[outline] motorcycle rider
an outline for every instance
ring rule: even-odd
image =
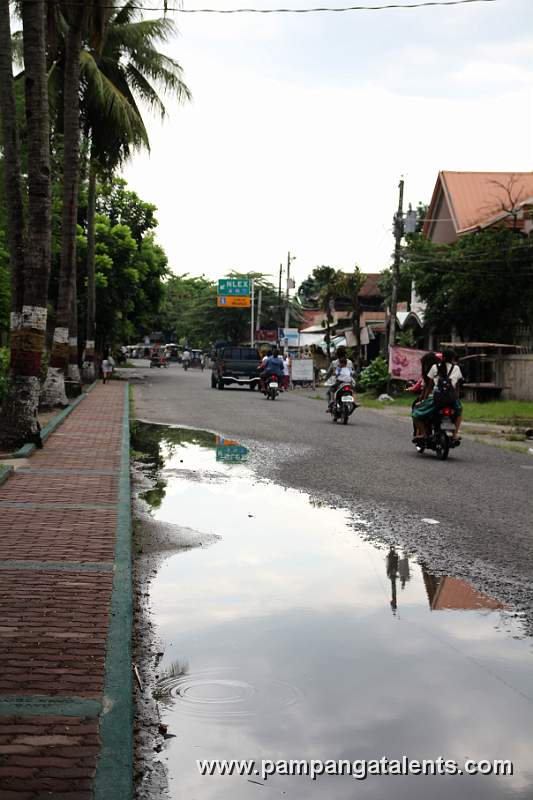
[[[459,382],[464,379],[460,368],[457,363],[457,356],[454,350],[444,350],[442,354],[430,354],[435,356],[434,363],[427,372],[423,369],[423,374],[425,385],[424,390],[418,402],[413,405],[412,416],[417,426],[417,434],[412,441],[416,443],[428,434],[427,425],[435,412],[435,394],[438,389],[439,378],[447,379],[451,384],[456,394]],[[462,421],[462,406],[457,396],[452,404],[454,408],[454,418],[455,430],[451,439],[458,444],[460,440],[459,434]]]
[[[265,386],[267,380],[270,375],[275,375],[278,379],[279,385],[281,388],[284,371],[283,361],[279,354],[278,348],[274,348],[271,355],[267,357],[261,377]]]
[[[352,384],[355,371],[353,363],[347,356],[345,347],[339,346],[336,351],[337,358],[331,362],[330,366],[324,380],[327,381],[331,376],[335,376],[335,383],[330,386],[327,393],[328,399],[327,411],[329,411],[335,394],[341,382]]]
[[[192,359],[191,353],[188,348],[185,348],[182,355],[182,361],[184,369],[187,369],[191,364],[191,357]]]

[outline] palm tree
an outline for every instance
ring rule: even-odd
[[[338,283],[340,271],[328,266],[323,266],[313,269],[313,276],[320,287],[318,298],[320,308],[326,315],[326,334],[325,338],[327,351],[327,355],[329,362],[331,359],[331,324],[333,320],[333,315],[335,300],[339,297]]]
[[[48,374],[41,396],[41,405],[46,406],[66,405],[68,401],[65,392],[65,378],[67,374],[75,383],[80,383],[77,346],[76,281],[76,245],[80,159],[80,56],[92,2],[76,3],[63,2],[57,5],[55,22],[57,27],[64,28],[62,75],[62,110],[61,119],[63,138],[63,177],[60,268],[56,320]]]
[[[182,78],[182,69],[177,62],[158,51],[158,44],[167,40],[175,31],[174,23],[166,18],[151,20],[138,19],[141,12],[137,0],[130,0],[125,6],[109,13],[105,17],[94,15],[91,21],[88,44],[82,55],[82,67],[85,86],[83,108],[85,131],[90,144],[88,194],[87,235],[87,316],[84,360],[86,376],[89,381],[94,375],[95,312],[95,268],[94,264],[95,242],[94,229],[97,174],[111,172],[129,157],[134,149],[144,147],[149,148],[149,138],[135,97],[139,98],[163,118],[167,112],[158,90],[173,94],[178,101],[190,99],[190,93]]]
[[[352,329],[354,334],[356,346],[356,366],[360,366],[361,362],[360,312],[359,296],[361,288],[366,280],[366,276],[362,274],[358,266],[356,265],[352,274],[340,274],[337,282],[339,294],[349,301],[352,312]]]
[[[47,299],[51,246],[51,214],[49,120],[46,56],[46,0],[24,0],[21,5],[25,70],[25,107],[27,134],[28,179],[27,228],[25,232],[20,166],[12,68],[12,51],[8,0],[0,0],[0,111],[5,159],[6,191],[8,214],[10,261],[14,273],[11,324],[11,372],[7,398],[3,406],[2,444],[11,446],[27,441],[38,434],[37,408],[39,399],[41,359],[44,348],[47,312]]]
[[[156,50],[157,43],[168,39],[175,30],[174,22],[166,18],[154,20],[137,20],[142,11],[139,0],[131,0],[121,7],[114,10],[112,4],[93,0],[87,17],[81,16],[80,5],[68,18],[67,9],[71,4],[65,1],[65,15],[70,24],[66,35],[64,65],[64,125],[65,129],[64,206],[61,264],[57,316],[51,365],[42,397],[43,404],[53,405],[65,403],[64,376],[66,371],[68,338],[70,342],[70,376],[77,378],[77,342],[75,245],[77,200],[77,177],[79,173],[79,144],[80,122],[88,141],[89,156],[88,217],[88,259],[87,263],[88,295],[86,347],[84,358],[89,380],[94,374],[95,303],[94,252],[94,229],[97,175],[100,171],[111,172],[130,155],[133,149],[149,145],[147,132],[136,101],[136,96],[164,116],[165,108],[157,90],[159,86],[182,100],[191,96],[182,79],[182,70],[178,63]],[[67,116],[69,126],[77,118],[77,136],[69,135],[69,159],[67,163]],[[76,83],[78,96],[81,89],[81,119],[71,94]],[[72,63],[74,52],[78,52],[78,70]],[[86,38],[80,40],[80,32],[85,29]],[[69,60],[69,35],[72,58]],[[75,160],[77,164],[76,177],[73,170]],[[67,87],[71,95],[67,101]]]

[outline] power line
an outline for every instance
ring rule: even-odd
[[[194,8],[159,6],[149,6],[139,5],[134,7],[141,11],[156,11],[166,13],[171,12],[185,14],[216,14],[220,15],[243,14],[298,14],[321,13],[336,13],[362,11],[409,10],[428,7],[442,7],[461,6],[473,4],[483,4],[499,2],[499,0],[422,0],[418,2],[413,2],[406,4],[397,3],[375,6],[366,5],[327,7],[289,8],[290,7],[273,8],[241,7],[224,9],[208,8]],[[126,4],[120,5],[110,4],[99,8],[119,10],[125,8]],[[77,2],[73,0],[67,0],[64,5],[76,6],[83,5],[85,1]],[[53,0],[53,2],[62,2],[62,0]]]

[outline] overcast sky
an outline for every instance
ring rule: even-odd
[[[350,269],[356,262],[364,272],[376,272],[389,265],[393,244],[391,226],[400,175],[404,175],[406,202],[429,201],[439,169],[533,171],[533,35],[532,0],[501,0],[473,5],[334,14],[230,15],[174,14],[180,32],[165,50],[181,63],[194,100],[182,108],[171,103],[166,121],[149,120],[152,154],[137,155],[125,171],[131,187],[158,207],[158,238],[168,254],[171,271],[219,277],[231,270],[260,270],[275,277],[289,250],[298,257],[291,265],[298,283],[318,264]],[[232,0],[187,0],[188,6],[232,7]],[[283,0],[293,8],[314,4],[298,0]],[[254,6],[276,5],[253,0]]]

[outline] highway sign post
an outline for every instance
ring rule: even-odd
[[[217,296],[217,307],[234,308],[249,308],[251,304],[251,300],[250,296]]]
[[[250,280],[246,278],[239,278],[237,279],[230,278],[226,279],[219,279],[217,293],[220,296],[250,296]]]

